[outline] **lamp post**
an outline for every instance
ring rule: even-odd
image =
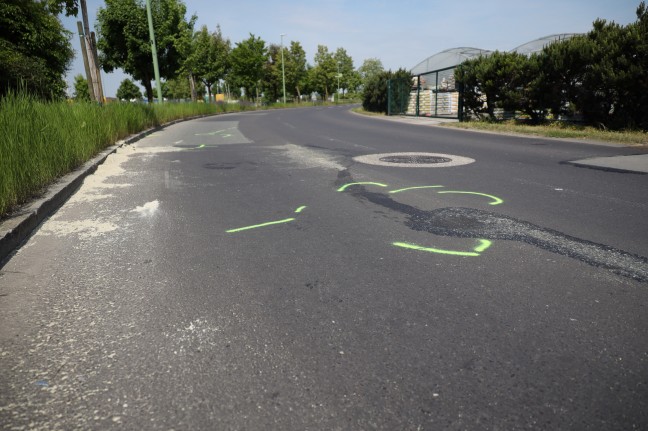
[[[284,106],[286,103],[286,98],[285,77],[285,64],[284,60],[283,43],[283,37],[287,34],[281,34],[281,52],[282,70],[282,74],[283,94],[283,100]]]
[[[162,95],[159,69],[158,62],[156,45],[154,31],[151,8],[150,0],[147,0],[146,3],[147,14],[152,55],[154,69],[154,73],[156,82],[156,86],[158,98],[159,103],[162,103]]]
[[[339,60],[337,63],[337,90],[336,105],[338,102],[340,90],[340,72],[339,70],[340,64]]]

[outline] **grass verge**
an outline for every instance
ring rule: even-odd
[[[12,209],[39,194],[47,185],[78,167],[101,151],[119,140],[137,132],[178,119],[200,115],[251,109],[243,106],[193,103],[150,105],[126,103],[113,103],[102,106],[89,103],[43,102],[26,95],[12,94],[0,99],[0,218],[6,216]]]
[[[629,145],[644,146],[648,145],[648,133],[640,131],[609,131],[597,129],[593,127],[556,123],[548,125],[526,125],[511,121],[497,123],[470,121],[472,122],[452,123],[443,123],[443,127],[451,127],[472,130],[483,130],[501,133],[514,133],[545,137],[597,141],[615,143],[625,145]]]

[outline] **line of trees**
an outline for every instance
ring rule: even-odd
[[[316,92],[326,99],[337,92],[338,84],[342,93],[356,93],[363,83],[361,72],[354,69],[353,60],[342,47],[331,53],[325,45],[318,46],[313,65],[308,64],[305,50],[298,41],[290,41],[282,50],[280,45],[268,43],[251,33],[247,39],[234,44],[224,36],[219,25],[212,32],[206,25],[194,32],[195,15],[185,21],[186,7],[182,0],[151,0],[161,77],[164,81],[163,92],[167,97],[197,99],[204,90],[210,102],[214,93],[227,93],[230,97],[275,102],[283,97],[284,70],[287,98],[300,100],[301,96]],[[148,100],[153,101],[153,74],[145,6],[142,0],[106,0],[105,7],[99,9],[96,24],[100,62],[106,73],[120,67],[143,85]],[[122,82],[124,86],[130,87],[130,83]],[[377,61],[369,58],[368,63]]]
[[[199,99],[205,93],[211,102],[213,93],[228,93],[231,97],[274,102],[283,98],[283,73],[285,69],[286,97],[296,100],[315,92],[328,99],[339,91],[343,94],[356,93],[366,81],[363,70],[381,63],[376,59],[368,59],[357,71],[350,56],[343,47],[331,52],[325,45],[318,46],[313,65],[308,63],[304,49],[299,41],[290,41],[283,48],[277,44],[269,44],[253,33],[245,40],[233,44],[222,32],[219,26],[210,30],[206,25],[195,31],[196,15],[186,18],[187,9],[183,0],[150,0],[164,97]],[[73,35],[62,26],[57,14],[77,15],[80,0],[1,0],[0,5],[0,97],[13,89],[21,89],[45,98],[64,98],[66,93],[65,74],[69,69],[74,53],[70,41]],[[123,80],[119,90],[120,96],[136,96],[140,93],[133,88],[134,81],[143,85],[146,99],[153,101],[154,76],[145,0],[105,0],[104,6],[98,9],[95,27],[101,68],[108,73],[120,68],[133,79]],[[84,78],[79,75],[74,78],[74,97],[86,101],[89,95],[83,90]]]
[[[481,119],[496,119],[498,110],[523,112],[534,122],[541,122],[551,118],[572,118],[579,114],[587,123],[610,129],[648,129],[648,11],[643,0],[637,9],[637,21],[625,26],[599,19],[593,23],[593,28],[589,33],[548,45],[540,53],[529,56],[511,52],[495,52],[489,56],[468,60],[455,70],[456,83],[463,86],[465,107],[469,113]]]

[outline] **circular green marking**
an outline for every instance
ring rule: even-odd
[[[295,218],[290,218],[282,220],[274,221],[273,221],[255,225],[238,228],[232,229],[225,231],[228,233],[233,233],[248,230],[264,227],[272,225],[287,223],[295,220]]]
[[[475,192],[465,191],[440,191],[437,193],[442,194],[468,194],[482,196],[487,197],[493,199],[493,202],[489,202],[489,205],[498,205],[504,202],[503,200],[495,196],[487,194]]]
[[[388,192],[391,194],[398,193],[411,190],[418,189],[437,188],[441,188],[445,186],[439,185],[432,185],[430,186],[421,186],[409,187],[391,191]]]
[[[479,239],[480,244],[474,248],[472,252],[461,251],[441,249],[428,247],[419,246],[419,245],[402,242],[394,242],[393,245],[399,247],[414,250],[449,255],[471,257],[476,257],[481,255],[479,254],[489,248],[492,243],[489,240]]]
[[[305,208],[306,210],[307,206],[302,206],[298,208],[295,211],[295,213],[301,213]]]
[[[373,182],[355,182],[353,183],[349,183],[344,185],[337,190],[338,192],[342,192],[346,190],[346,188],[347,188],[354,185],[374,185],[382,187],[389,187],[386,185],[381,183]]]

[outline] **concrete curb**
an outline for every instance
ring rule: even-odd
[[[74,171],[62,177],[48,187],[44,195],[22,206],[6,220],[0,222],[0,269],[8,259],[31,235],[36,228],[48,217],[64,204],[70,196],[76,192],[87,176],[95,172],[98,167],[112,154],[120,147],[134,143],[152,133],[163,129],[171,125],[186,121],[213,116],[221,114],[208,114],[175,120],[137,133],[117,142],[104,150]]]

